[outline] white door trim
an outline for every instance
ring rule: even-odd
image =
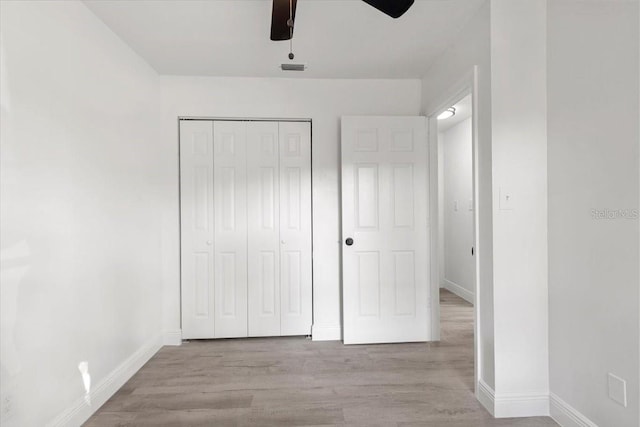
[[[249,118],[229,117],[207,116],[178,116],[178,122],[185,120],[191,120],[214,121],[238,121],[249,122],[256,121],[279,122],[312,122],[312,118]]]
[[[480,304],[479,255],[482,249],[479,237],[479,218],[478,214],[479,188],[478,161],[478,69],[475,65],[460,81],[445,91],[436,108],[427,112],[428,122],[429,154],[430,185],[429,192],[431,222],[429,227],[431,244],[430,253],[431,275],[431,296],[434,303],[432,307],[432,334],[433,340],[440,340],[440,313],[439,294],[440,280],[439,261],[443,255],[439,249],[439,223],[441,219],[439,214],[438,191],[439,186],[438,177],[438,154],[437,115],[467,95],[472,94],[472,152],[473,210],[474,256],[474,359],[475,393],[477,397],[479,392],[478,386],[481,375],[481,354],[479,350],[479,344],[481,340],[481,331],[479,317]]]

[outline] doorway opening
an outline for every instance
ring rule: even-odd
[[[472,108],[471,93],[467,95],[437,117],[438,171],[438,195],[439,267],[439,287],[445,289],[473,305],[475,292],[474,279],[475,274],[474,255],[474,226],[472,146],[473,139],[472,126]]]
[[[430,167],[431,273],[433,312],[433,337],[452,344],[458,349],[468,355],[469,369],[461,369],[462,380],[477,394],[479,371],[479,314],[478,209],[478,151],[476,74],[475,70],[443,96],[438,107],[429,113]],[[473,377],[468,376],[473,362]]]
[[[473,350],[473,307],[475,291],[474,234],[474,222],[472,148],[472,109],[471,94],[467,94],[437,116],[438,174],[438,252],[438,275],[441,340],[453,345],[457,348]],[[473,390],[473,378],[467,374],[462,380]],[[460,372],[470,372],[461,365]],[[474,363],[472,358],[468,357],[468,364]]]

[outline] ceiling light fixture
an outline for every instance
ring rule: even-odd
[[[438,120],[442,120],[447,119],[454,116],[456,114],[456,110],[455,107],[449,107],[440,114],[437,117]]]

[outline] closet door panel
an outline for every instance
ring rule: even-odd
[[[207,338],[214,338],[214,247],[213,204],[213,127],[211,121],[180,121],[180,167],[181,215],[181,289],[182,311],[182,337],[186,339]]]
[[[281,335],[311,335],[312,309],[311,237],[311,143],[310,122],[279,122],[280,172],[280,247],[281,289],[280,293],[281,309]]]
[[[248,336],[280,336],[280,247],[279,228],[280,207],[279,184],[280,180],[279,169],[278,122],[246,122],[247,144],[248,222]]]
[[[254,336],[306,335],[311,333],[312,302],[311,281],[311,148],[310,123],[288,122],[195,121],[180,122],[181,188],[182,323],[184,338],[224,338]]]
[[[247,184],[246,139],[244,123],[235,121],[215,121],[213,125],[214,137],[214,148],[213,159],[214,165],[215,251],[215,338],[247,337]]]

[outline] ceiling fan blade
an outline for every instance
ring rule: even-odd
[[[415,0],[362,0],[370,5],[393,18],[397,18],[403,15],[413,4]]]
[[[287,24],[290,17],[290,8],[291,6],[293,20],[295,24],[295,17],[297,0],[273,0],[271,27],[271,40],[276,41],[287,40],[291,39],[292,32]]]

